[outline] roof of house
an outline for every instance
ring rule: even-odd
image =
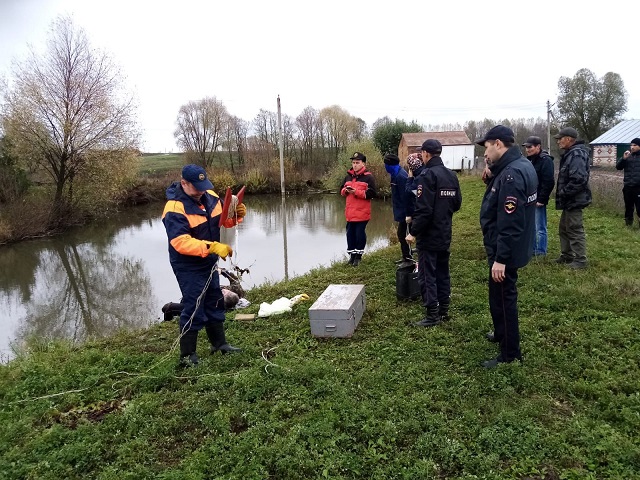
[[[468,145],[473,144],[464,131],[448,131],[446,132],[431,132],[409,133],[404,133],[401,135],[408,147],[414,147],[421,146],[424,141],[428,139],[437,139],[443,146],[448,145]]]
[[[628,144],[633,138],[640,137],[640,120],[633,119],[629,120],[624,120],[589,143],[592,145],[599,144]]]

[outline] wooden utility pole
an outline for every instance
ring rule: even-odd
[[[279,136],[279,142],[280,164],[281,188],[281,193],[283,197],[285,194],[285,180],[284,173],[283,150],[283,131],[281,117],[281,109],[280,98],[278,94],[277,101],[278,122]]]

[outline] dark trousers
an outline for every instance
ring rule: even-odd
[[[224,300],[220,286],[218,271],[214,272],[211,281],[196,310],[197,299],[202,293],[211,273],[211,265],[207,264],[199,267],[181,267],[172,266],[181,291],[183,308],[180,317],[179,327],[181,332],[192,331],[198,331],[212,322],[222,323],[225,319]],[[196,311],[190,323],[190,319],[195,309]]]
[[[404,258],[411,258],[411,248],[406,240],[406,236],[408,232],[407,224],[405,220],[403,220],[398,222],[397,232],[397,236],[399,241],[403,259]]]
[[[450,251],[436,251],[418,250],[418,281],[422,297],[423,303],[426,309],[436,307],[440,304],[449,304],[450,300],[451,287],[450,280],[449,263]]]
[[[628,224],[632,224],[633,220],[633,215],[634,207],[638,217],[640,218],[640,186],[623,186],[623,194],[625,209],[625,219]]]
[[[521,358],[518,314],[517,299],[517,288],[516,284],[518,276],[517,268],[506,268],[504,280],[499,283],[492,280],[490,267],[489,274],[489,306],[493,322],[495,338],[499,341],[502,361],[508,361]]]
[[[366,244],[366,228],[368,221],[362,221],[358,222],[347,222],[346,226],[347,246],[347,254],[363,254]]]

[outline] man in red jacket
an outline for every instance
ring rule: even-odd
[[[347,252],[350,256],[349,264],[355,266],[359,264],[363,254],[366,243],[366,226],[371,217],[371,199],[375,197],[375,181],[373,176],[366,168],[366,155],[356,151],[350,158],[352,162],[352,168],[348,171],[341,188],[341,195],[346,197],[345,215],[346,219]]]

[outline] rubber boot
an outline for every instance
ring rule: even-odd
[[[180,360],[179,367],[183,368],[197,365],[199,361],[198,357],[196,353],[198,332],[189,330],[180,337]]]
[[[348,265],[353,265],[355,257],[355,254],[351,253],[350,256],[350,258],[348,262]]]
[[[437,325],[441,323],[441,319],[439,315],[439,305],[427,307],[426,315],[424,319],[420,321],[415,323],[414,325],[424,327],[429,327]]]
[[[224,326],[223,322],[216,322],[210,324],[205,327],[207,335],[211,344],[211,355],[219,351],[223,354],[241,352],[241,349],[228,344],[225,337]]]
[[[362,254],[354,254],[354,259],[352,265],[354,266],[358,266],[360,263],[362,256]]]
[[[440,317],[440,320],[443,322],[449,321],[451,318],[449,315],[449,303],[440,303],[439,307],[439,311],[438,313]]]

